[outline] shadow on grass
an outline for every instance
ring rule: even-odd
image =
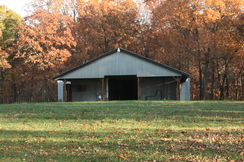
[[[186,160],[212,160],[216,159],[223,160],[234,160],[239,161],[243,160],[240,151],[243,147],[243,141],[241,141],[241,133],[221,133],[191,130],[186,132],[178,131],[174,131],[170,129],[157,129],[153,130],[141,129],[143,130],[136,129],[126,130],[122,129],[110,131],[99,130],[95,131],[33,131],[25,131],[7,130],[1,129],[0,133],[5,140],[1,141],[0,153],[3,161],[7,160],[16,159],[20,161],[77,161],[81,160],[86,161],[100,161],[104,160],[115,161],[127,160],[132,161],[151,161],[155,160],[159,161]]]

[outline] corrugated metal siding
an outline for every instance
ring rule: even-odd
[[[68,79],[89,78],[103,78],[104,76],[121,75],[135,75],[139,77],[157,77],[161,76],[165,77],[170,76],[181,76],[181,75],[177,73],[167,69],[165,69],[161,67],[141,59],[139,59],[128,54],[121,52],[117,52],[107,57],[103,57],[103,58],[97,60],[91,64],[75,70],[64,75],[59,78],[60,79]]]
[[[100,100],[98,96],[99,96],[101,92],[100,91],[102,87],[101,81],[98,79],[86,79],[82,80],[72,80],[72,101],[96,101]],[[78,87],[80,86],[84,86],[84,91],[78,91]]]
[[[180,93],[180,100],[190,100],[190,78],[188,78],[183,84],[182,82],[182,87]]]
[[[141,95],[141,100],[176,100],[176,89],[177,85],[176,81],[173,78],[167,77],[160,78],[162,77],[158,78],[142,78],[141,83],[140,81]]]

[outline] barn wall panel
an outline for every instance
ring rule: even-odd
[[[98,79],[85,79],[81,80],[72,80],[72,101],[99,101],[99,95],[101,95],[101,89],[102,85],[100,80]]]
[[[172,78],[168,77],[162,78],[164,77],[161,77],[157,78],[142,78],[141,83],[140,81],[141,93],[141,100],[176,100],[176,85],[177,87],[176,81]]]

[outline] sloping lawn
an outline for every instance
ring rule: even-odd
[[[113,161],[143,161],[240,161],[244,161],[244,101],[115,101],[107,102],[102,102],[53,103],[32,103],[0,105],[0,161],[33,161],[37,162],[52,161],[62,162],[67,161]]]

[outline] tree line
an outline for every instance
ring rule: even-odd
[[[5,6],[0,6],[0,103],[57,101],[57,83],[50,78],[71,68],[81,64],[118,47],[124,48],[159,62],[189,73],[191,80],[191,99],[196,100],[244,100],[244,0],[146,0],[142,1],[124,0],[37,0],[25,5],[29,15],[23,18]]]

